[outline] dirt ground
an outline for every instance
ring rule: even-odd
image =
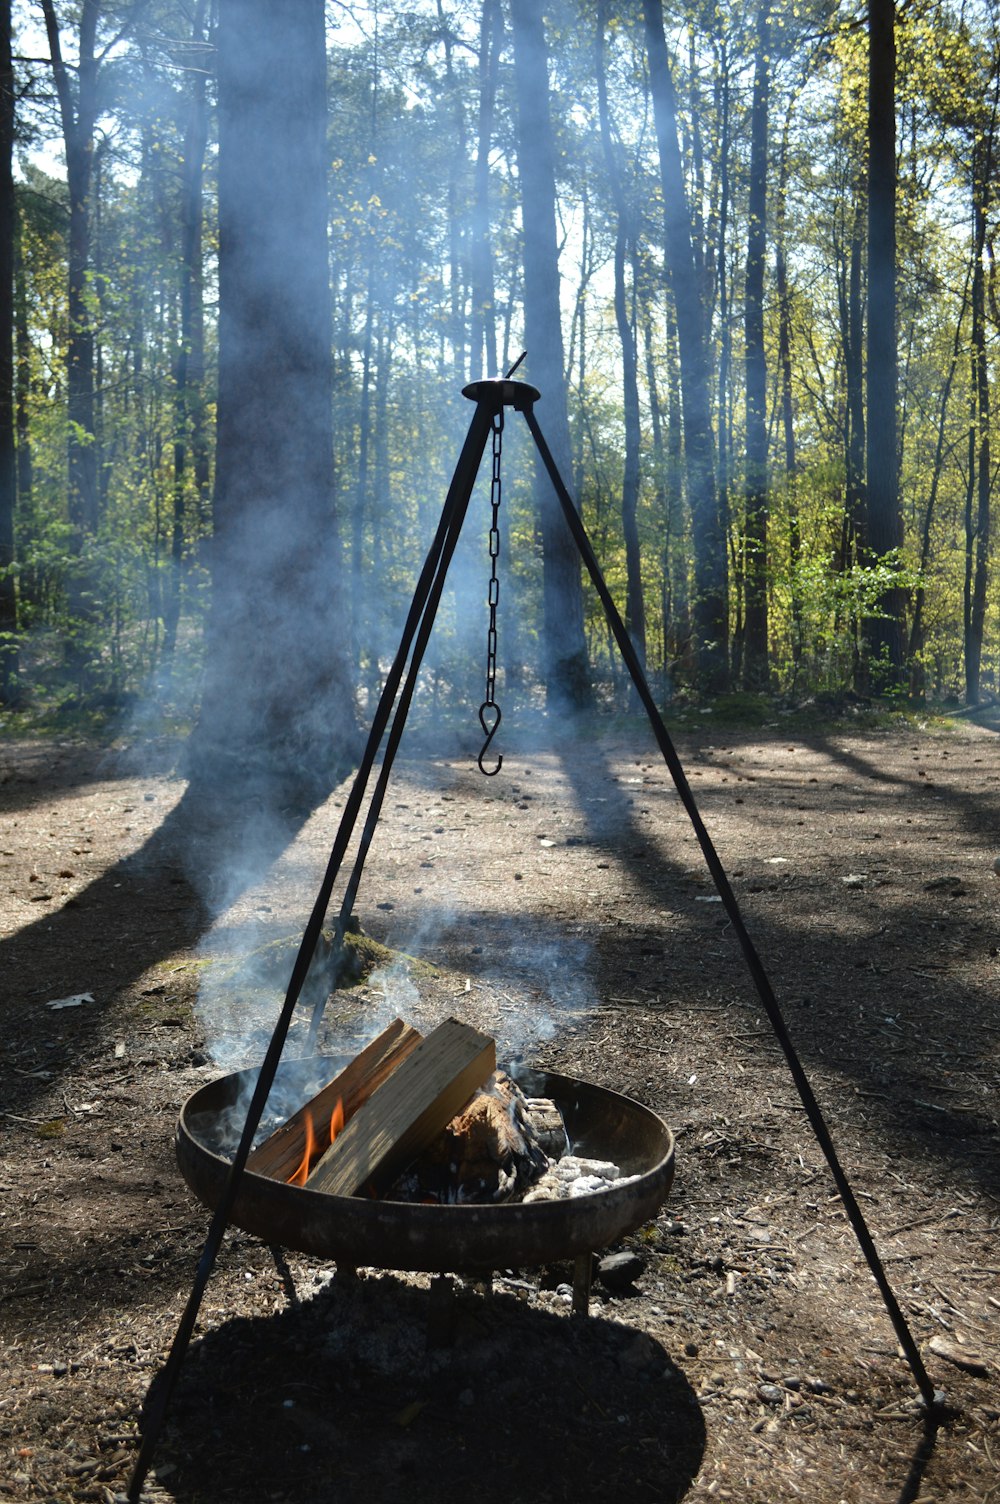
[[[325,1040],[335,1050],[399,1012],[421,1027],[451,1013],[497,1035],[499,1050],[628,1094],[661,1114],[678,1140],[674,1189],[655,1221],[623,1241],[643,1262],[631,1288],[595,1286],[589,1320],[569,1317],[568,1266],[497,1271],[491,1295],[459,1279],[449,1307],[426,1275],[363,1269],[358,1275],[230,1229],[214,1271],[143,1498],[163,1504],[351,1504],[362,1501],[809,1500],[818,1504],[1000,1500],[1000,1210],[997,1156],[1000,792],[995,727],[963,723],[809,726],[790,716],[744,731],[703,713],[677,729],[678,748],[904,1312],[949,1409],[941,1425],[929,1424],[667,773],[644,726],[623,721],[550,734],[507,726],[503,773],[484,781],[469,747],[448,735],[405,742],[356,906],[368,934],[431,965],[378,973],[333,1000]],[[177,1173],[172,1136],[180,1104],[235,1059],[259,1062],[268,981],[247,981],[246,955],[291,956],[317,888],[349,785],[308,816],[191,807],[171,744],[133,738],[104,749],[73,741],[9,742],[0,748],[0,1499],[110,1502],[125,1493],[144,1402],[164,1363],[197,1267],[209,1220]]]

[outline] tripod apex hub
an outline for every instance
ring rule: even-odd
[[[537,388],[526,382],[504,378],[490,378],[474,382],[463,388],[463,395],[473,401],[487,404],[497,410],[504,406],[511,406],[518,411],[523,411],[531,407],[535,401],[539,400],[541,394]]]

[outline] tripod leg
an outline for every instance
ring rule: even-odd
[[[365,820],[353,869],[345,890],[337,925],[336,939],[342,939],[355,901],[364,866],[377,825],[416,686],[419,672],[437,613],[451,562],[460,537],[475,476],[473,471],[467,487],[461,488],[453,520],[443,541],[436,573],[428,593],[426,608],[420,619],[409,665],[389,731],[379,774]],[[314,1013],[309,1040],[314,1039],[325,1003],[319,1000]]]
[[[240,1140],[209,1227],[193,1285],[155,1395],[151,1397],[139,1453],[128,1488],[127,1499],[136,1504],[147,1475],[207,1287],[235,1201],[252,1142],[276,1073],[292,1019],[317,944],[334,885],[358,815],[381,739],[386,728],[415,637],[422,658],[444,586],[444,578],[459,536],[489,434],[494,410],[487,401],[477,404],[448,493],[439,526],[423,568],[403,632],[402,640],[377,708],[361,764],[344,811],[331,856],[300,944],[285,999],[260,1070]],[[397,714],[398,734],[394,723],[394,755],[413,693],[418,656]]]
[[[748,932],[729,880],[699,811],[681,763],[646,680],[644,670],[608,588],[581,519],[566,488],[531,407],[524,408],[524,416],[556,493],[566,520],[599,597],[616,640],[692,826],[741,948],[761,1001],[786,1060],[814,1134],[825,1157],[845,1209],[926,1406],[933,1409],[940,1402],[912,1334],[889,1283],[869,1229],[838,1156],[823,1114],[794,1046],[764,966]]]

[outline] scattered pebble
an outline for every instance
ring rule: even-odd
[[[630,1289],[645,1270],[645,1262],[638,1254],[625,1251],[606,1256],[599,1261],[597,1273],[599,1280],[610,1291],[616,1292]]]

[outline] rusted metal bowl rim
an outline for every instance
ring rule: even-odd
[[[546,1264],[607,1246],[653,1217],[668,1196],[674,1173],[674,1138],[660,1116],[635,1100],[584,1081],[550,1072],[538,1072],[531,1092],[552,1097],[564,1113],[573,1151],[588,1158],[613,1161],[632,1182],[565,1200],[489,1205],[425,1205],[331,1195],[245,1172],[232,1210],[231,1224],[274,1244],[340,1262],[393,1269],[460,1272]],[[176,1136],[177,1161],[186,1182],[202,1202],[214,1210],[227,1178],[230,1162],[199,1138],[198,1121],[205,1114],[210,1119],[234,1104],[256,1073],[249,1070],[221,1078],[194,1092],[181,1109]]]

